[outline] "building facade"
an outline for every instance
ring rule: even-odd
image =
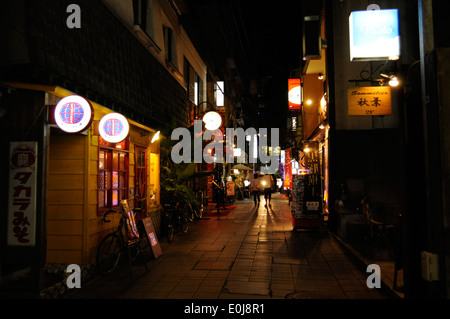
[[[327,57],[329,129],[329,191],[330,228],[348,242],[357,245],[364,241],[361,219],[357,219],[362,212],[361,200],[366,197],[374,212],[379,213],[378,220],[387,225],[394,225],[397,231],[394,236],[395,268],[403,269],[404,291],[405,298],[448,298],[448,249],[447,200],[448,168],[447,113],[448,97],[441,88],[446,87],[448,66],[448,41],[442,32],[448,23],[443,14],[443,4],[437,1],[373,1],[325,1]],[[379,16],[374,20],[366,19],[358,20],[357,16],[363,16],[372,11],[376,14],[381,12],[377,9],[398,17],[398,27],[388,27],[388,23]],[[386,90],[390,95],[388,112],[383,111],[381,103]],[[375,38],[381,34],[392,40],[391,44],[381,45]],[[379,54],[385,48],[397,48],[398,52],[390,56]],[[360,42],[358,32],[364,33],[364,41]],[[363,47],[370,49],[364,53],[357,50]],[[397,31],[399,38],[392,37]],[[390,81],[398,78],[397,84]]]
[[[142,216],[150,216],[158,233],[160,233],[160,144],[152,139],[159,130],[166,139],[174,127],[189,127],[195,110],[206,99],[207,77],[206,66],[179,21],[181,2],[152,0],[120,1],[106,0],[102,1],[80,1],[73,7],[69,1],[46,1],[42,3],[30,3],[23,1],[9,1],[2,12],[2,19],[6,24],[1,33],[7,49],[2,51],[0,68],[2,124],[2,145],[6,151],[1,155],[2,174],[13,177],[2,181],[4,189],[18,187],[20,191],[2,192],[3,211],[7,211],[0,221],[3,236],[0,243],[1,275],[5,281],[17,274],[31,272],[33,288],[42,289],[42,269],[49,264],[70,264],[89,265],[94,263],[98,242],[118,223],[118,214],[109,225],[102,222],[102,213],[111,208],[120,209],[120,201],[126,199],[131,209],[138,207],[142,209]],[[93,113],[88,126],[80,132],[66,133],[56,124],[54,110],[59,101],[72,95],[81,96],[91,105]],[[123,141],[109,142],[101,137],[99,123],[106,115],[114,113],[124,115],[130,128],[129,133]],[[33,186],[28,188],[15,178],[11,161],[18,158],[35,158],[29,167],[33,172]]]

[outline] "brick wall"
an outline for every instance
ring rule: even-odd
[[[15,67],[9,70],[8,80],[24,81],[42,84],[59,85],[125,115],[133,120],[152,127],[164,129],[164,123],[170,123],[175,116],[177,126],[188,124],[188,111],[185,100],[185,90],[159,62],[141,44],[127,28],[98,0],[81,0],[77,2],[81,9],[81,29],[69,29],[66,25],[66,20],[69,15],[65,10],[72,1],[62,0],[28,1],[24,13],[27,29],[27,40],[31,63],[19,73]]]

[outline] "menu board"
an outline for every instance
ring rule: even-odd
[[[320,200],[320,196],[317,194],[320,193],[320,175],[309,174],[307,175],[295,175],[293,181],[292,197],[291,208],[291,213],[293,217],[297,219],[306,218],[318,218],[321,209]]]
[[[292,199],[291,206],[291,213],[294,218],[298,219],[303,217],[304,213],[304,199],[305,183],[304,176],[306,175],[294,175],[293,178]]]
[[[142,219],[142,220],[150,246],[152,250],[154,257],[157,258],[161,255],[162,255],[162,251],[158,240],[156,234],[152,221],[150,217],[147,217]]]

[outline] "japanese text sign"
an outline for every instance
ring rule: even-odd
[[[9,173],[8,220],[8,228],[7,241],[9,246],[35,246],[36,192],[37,147],[37,142],[10,142]]]
[[[392,115],[391,100],[391,88],[378,86],[379,87],[352,87],[348,89],[348,116],[355,116],[368,115],[372,116],[377,115]]]
[[[284,187],[287,188],[291,188],[292,186],[292,173],[291,154],[291,149],[286,149],[285,152],[286,163],[285,164],[285,172]]]

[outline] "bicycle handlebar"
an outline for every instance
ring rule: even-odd
[[[111,220],[107,220],[106,217],[108,214],[112,213],[116,213],[118,212],[114,209],[109,209],[111,210],[108,210],[104,213],[102,218],[103,222],[111,222]]]

